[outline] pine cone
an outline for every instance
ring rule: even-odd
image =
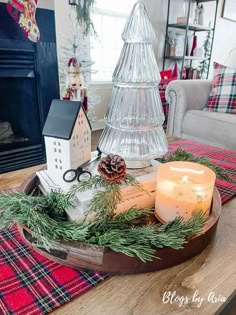
[[[98,165],[98,171],[105,180],[112,183],[118,183],[122,181],[126,176],[126,166],[125,161],[121,156],[112,154],[110,154],[105,157],[101,159],[100,163]]]

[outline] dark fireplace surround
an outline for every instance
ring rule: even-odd
[[[46,161],[44,144],[42,134],[42,129],[52,100],[59,97],[59,87],[57,57],[55,27],[54,11],[43,9],[37,9],[36,18],[40,31],[40,42],[36,44],[29,41],[25,36],[20,28],[7,12],[5,3],[0,3],[0,19],[1,23],[0,30],[0,173],[3,173],[43,163]]]

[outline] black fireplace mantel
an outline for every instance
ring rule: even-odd
[[[45,9],[37,9],[36,14],[36,18],[40,33],[40,39],[39,43],[33,43],[27,39],[19,26],[8,14],[5,3],[0,3],[0,83],[0,122],[10,121],[12,128],[22,138],[26,137],[28,141],[3,145],[0,141],[0,173],[1,173],[39,164],[45,162],[45,152],[42,134],[42,129],[48,113],[50,105],[53,99],[59,98],[59,85],[56,40],[54,11]],[[14,103],[17,109],[14,112]],[[8,86],[12,89],[7,91]]]

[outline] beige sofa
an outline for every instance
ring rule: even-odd
[[[177,80],[171,82],[168,86],[166,92],[166,98],[169,104],[169,111],[167,129],[167,134],[170,135],[184,138],[219,147],[236,151],[236,114],[202,111],[206,104],[211,87],[211,81],[207,80]]]
[[[184,138],[219,147],[236,151],[236,115],[234,114],[216,112],[202,111],[206,105],[212,84],[212,80],[177,80],[171,82],[166,89],[166,99],[169,104],[169,111],[167,129],[167,134],[170,135]],[[230,52],[230,53],[225,64],[230,67],[236,67],[236,48]]]

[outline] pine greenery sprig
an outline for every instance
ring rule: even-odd
[[[211,54],[212,38],[212,31],[208,31],[207,34],[206,38],[203,43],[204,53],[204,60],[200,62],[200,66],[201,78],[202,78],[207,74],[209,66]]]
[[[53,192],[45,196],[41,196],[35,197],[30,195],[28,196],[21,192],[8,192],[0,194],[0,209],[5,210],[0,213],[0,230],[12,226],[12,223],[17,222],[29,228],[32,232],[32,236],[36,238],[38,243],[42,245],[48,250],[50,247],[50,241],[62,238],[65,240],[74,240],[85,241],[88,228],[88,224],[80,225],[72,222],[66,221],[66,216],[65,209],[71,205],[67,198],[64,194]]]
[[[101,189],[96,192],[91,200],[89,207],[88,215],[93,212],[97,214],[96,216],[97,220],[99,218],[111,217],[118,204],[122,202],[122,198],[121,187],[122,184],[129,186],[136,186],[140,190],[145,191],[141,184],[131,175],[127,174],[124,180],[120,183],[110,183],[105,180],[101,175],[95,175],[91,178],[87,180],[76,183],[78,184],[73,185],[71,189],[67,192],[68,199],[74,197],[77,192],[83,192],[87,190],[95,189]]]
[[[154,260],[156,248],[170,247],[176,249],[180,249],[187,242],[187,238],[195,234],[200,234],[205,223],[205,219],[202,213],[195,214],[191,220],[184,222],[182,218],[177,218],[173,221],[165,225],[155,224],[147,224],[145,219],[151,214],[153,214],[152,210],[144,210],[132,208],[127,211],[116,216],[114,214],[109,217],[101,218],[95,222],[89,223],[84,222],[80,224],[73,222],[65,221],[62,211],[63,207],[67,207],[69,203],[67,195],[53,192],[45,196],[32,197],[19,192],[0,194],[0,206],[3,210],[0,214],[0,220],[1,224],[0,229],[5,228],[15,222],[22,224],[30,229],[33,237],[37,240],[37,244],[42,246],[50,251],[52,240],[77,241],[93,244],[101,245],[116,251],[132,257],[137,257],[144,261]],[[61,207],[57,216],[57,202]],[[53,205],[55,208],[52,215],[51,209]]]
[[[96,35],[96,33],[93,22],[91,18],[91,11],[95,3],[95,0],[82,0],[84,1],[79,0],[77,5],[75,7],[77,16],[77,20],[79,24],[79,25],[84,26],[84,34],[87,35],[92,33],[92,34]]]
[[[231,178],[225,171],[224,168],[221,167],[210,162],[208,158],[204,157],[195,157],[192,153],[179,148],[178,149],[167,157],[158,159],[161,163],[163,163],[175,161],[187,161],[197,163],[205,166],[211,169],[216,175],[218,179],[226,181],[232,183],[236,184],[236,180]]]
[[[202,213],[200,212],[194,214],[192,218],[186,222],[180,216],[173,221],[164,225],[153,224],[141,225],[134,225],[126,226],[121,225],[109,226],[109,220],[105,230],[104,227],[96,226],[96,232],[88,241],[88,243],[98,244],[132,257],[136,256],[144,262],[153,260],[156,249],[161,248],[170,247],[179,251],[187,241],[187,238],[193,235],[203,233],[202,229],[206,221],[206,219]],[[138,213],[142,213],[140,209]]]

